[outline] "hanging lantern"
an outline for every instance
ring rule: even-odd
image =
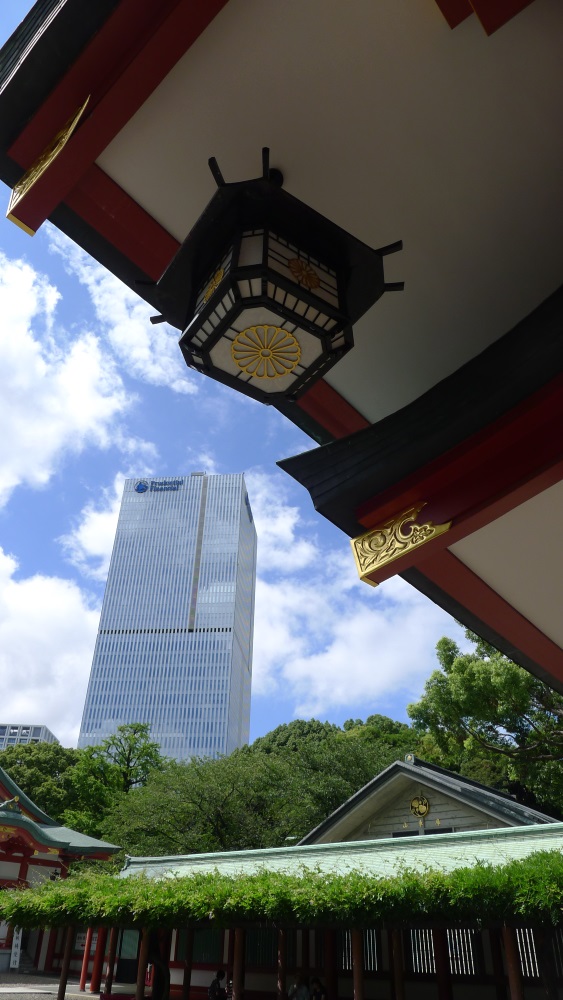
[[[179,344],[188,365],[265,403],[296,399],[353,347],[352,326],[386,290],[402,289],[403,283],[385,283],[382,257],[403,247],[401,243],[373,250],[283,190],[281,172],[269,167],[269,149],[263,149],[263,177],[249,181],[226,184],[214,158],[208,162],[219,188],[156,286],[162,315],[153,321],[166,320],[183,331]]]

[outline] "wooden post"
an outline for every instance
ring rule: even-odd
[[[359,929],[352,929],[351,934],[353,977],[353,994],[354,1000],[363,1000],[364,992],[364,960],[363,931]]]
[[[301,970],[302,974],[305,978],[308,977],[310,969],[310,944],[309,929],[302,929],[301,934]]]
[[[193,961],[193,953],[194,931],[192,927],[186,928],[186,942],[185,949],[184,968],[182,990],[182,1000],[189,1000],[190,992]]]
[[[141,937],[138,961],[137,979],[136,986],[136,1000],[143,1000],[145,989],[145,980],[148,961],[150,942],[150,930],[144,927],[141,932]]]
[[[453,996],[450,968],[447,932],[443,929],[433,929],[432,933],[438,992],[438,996],[439,1000],[452,1000]]]
[[[543,990],[547,1000],[558,1000],[557,970],[555,965],[554,956],[554,932],[552,928],[536,928],[533,932],[534,941],[535,945],[539,972]]]
[[[57,1000],[65,1000],[65,996],[71,957],[74,938],[74,928],[71,926],[67,928],[66,933],[63,956],[57,998]]]
[[[245,939],[245,931],[241,928],[236,928],[234,932],[234,948],[233,971],[233,1000],[243,1000],[244,992]]]
[[[393,1000],[405,1000],[404,971],[404,966],[402,932],[400,929],[393,929],[388,931],[389,965]]]
[[[86,937],[79,987],[80,992],[84,992],[88,973],[92,941],[93,931],[93,927],[88,927]]]
[[[507,993],[505,973],[504,968],[502,954],[500,933],[498,929],[493,928],[488,930],[494,980],[495,984],[496,1000],[507,1000]]]
[[[101,926],[98,930],[98,936],[94,959],[93,967],[90,985],[90,992],[94,993],[98,993],[100,989],[107,936],[107,928]]]
[[[277,966],[277,996],[278,1000],[285,1000],[286,994],[287,962],[287,931],[283,928],[279,928],[278,933]]]
[[[520,959],[515,929],[513,927],[502,927],[502,937],[505,951],[506,963],[511,1000],[524,1000],[524,995],[522,979]]]
[[[112,927],[110,931],[108,960],[106,980],[105,982],[104,991],[107,995],[111,995],[113,982],[118,939],[118,927]]]
[[[234,958],[235,934],[234,929],[230,928],[228,931],[228,947],[227,968],[227,972],[226,976],[227,980],[227,984],[233,980]]]
[[[54,954],[58,932],[56,928],[52,928],[48,931],[49,937],[45,961],[44,970],[46,972],[52,972],[53,968]]]
[[[337,955],[337,932],[332,929],[324,931],[324,961],[325,983],[327,995],[331,1000],[335,1000],[338,996],[338,978]]]

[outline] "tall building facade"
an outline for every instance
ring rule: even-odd
[[[193,475],[169,479],[126,480],[124,490],[79,738],[80,747],[99,743],[120,725],[135,722],[150,722],[152,739],[159,742],[162,754],[181,760],[194,756],[215,756],[228,753],[248,741],[249,732],[256,555],[256,533],[243,475]]]

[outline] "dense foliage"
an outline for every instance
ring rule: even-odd
[[[184,764],[169,762],[162,773],[153,773],[143,787],[131,791],[126,800],[122,798],[108,815],[103,830],[107,839],[125,846],[128,854],[155,855],[245,849],[280,846],[298,841],[351,795],[392,762],[413,748],[409,737],[400,746],[390,737],[359,739],[354,729],[346,732],[328,724],[298,720],[273,731],[253,744],[219,760],[196,759]]]
[[[438,762],[491,785],[509,790],[522,801],[544,808],[551,815],[560,816],[563,797],[563,697],[534,676],[508,659],[491,646],[470,632],[466,632],[466,638],[474,643],[474,650],[463,653],[452,639],[444,638],[436,645],[440,669],[432,673],[426,684],[422,698],[407,709],[419,736],[420,755],[429,759],[439,758]]]
[[[99,836],[105,819],[120,798],[147,780],[150,773],[164,765],[158,745],[150,740],[149,727],[143,723],[120,726],[116,734],[106,739],[98,746],[79,750],[61,747],[58,743],[16,744],[0,752],[0,765],[31,800],[52,818],[65,825],[92,836]]]
[[[394,926],[430,923],[452,926],[459,923],[480,926],[495,923],[523,923],[529,926],[559,925],[563,918],[563,859],[559,851],[538,853],[502,866],[479,865],[446,873],[435,871],[403,871],[394,877],[378,878],[355,872],[340,875],[304,869],[298,874],[263,871],[250,875],[229,876],[213,873],[153,881],[143,877],[117,878],[101,873],[87,872],[59,882],[48,882],[35,889],[0,892],[0,918],[25,928],[74,924],[85,926],[111,925],[149,927],[175,927],[198,923],[238,926],[247,922],[278,925],[306,924],[354,926]]]

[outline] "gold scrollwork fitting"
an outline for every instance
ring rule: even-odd
[[[19,204],[59,155],[74,132],[80,121],[90,100],[89,95],[81,106],[76,110],[63,127],[51,141],[31,167],[24,174],[14,187],[11,194],[6,216],[8,220],[13,222],[30,235],[34,235],[34,231],[24,223],[17,218],[16,213]]]
[[[253,377],[261,379],[274,379],[291,373],[300,361],[301,351],[298,341],[292,333],[273,325],[264,324],[250,327],[239,333],[233,342],[231,349],[233,359],[238,368]]]
[[[427,502],[422,502],[411,507],[364,534],[351,540],[352,549],[360,578],[374,586],[378,585],[368,578],[372,573],[445,532],[450,528],[452,522],[436,525],[429,521],[422,524],[415,523],[418,515]]]

